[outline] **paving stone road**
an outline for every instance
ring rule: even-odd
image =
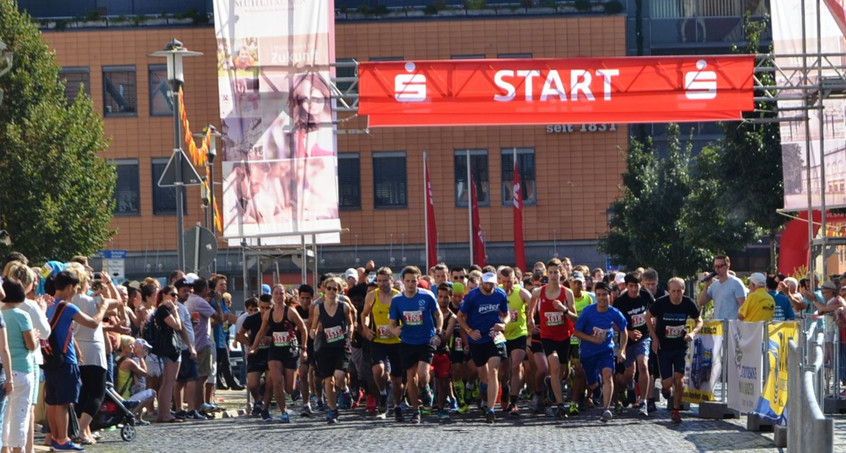
[[[641,418],[630,409],[607,424],[598,422],[599,410],[592,410],[562,422],[540,415],[524,416],[518,419],[501,418],[495,426],[487,425],[477,411],[455,417],[452,423],[440,424],[434,416],[427,416],[423,425],[399,424],[390,419],[378,420],[366,415],[363,409],[342,411],[340,425],[327,425],[321,412],[310,419],[293,416],[291,424],[265,423],[259,419],[242,416],[197,422],[156,425],[138,428],[138,437],[132,442],[121,441],[118,431],[106,431],[99,445],[87,447],[86,451],[96,452],[135,453],[160,452],[255,452],[284,451],[321,453],[372,451],[411,452],[521,452],[548,451],[577,452],[618,451],[631,444],[638,453],[662,452],[744,452],[756,453],[785,451],[774,446],[772,433],[749,432],[746,428],[746,419],[709,420],[696,418],[691,412],[683,413],[684,421],[681,425],[670,424],[668,411],[662,409],[648,419]],[[835,451],[846,453],[846,415],[837,415],[835,426]],[[243,408],[243,398],[233,392],[223,392],[227,407]]]

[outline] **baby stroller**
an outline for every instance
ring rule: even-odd
[[[121,425],[120,435],[123,440],[129,442],[133,441],[136,437],[136,417],[126,405],[134,402],[125,400],[116,391],[112,383],[107,383],[105,399],[101,405],[99,410],[90,425],[92,430],[99,430]]]

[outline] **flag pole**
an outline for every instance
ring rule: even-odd
[[[427,158],[427,153],[424,149],[423,154],[423,183],[424,205],[425,244],[426,258],[426,273],[431,265],[428,261],[429,253],[429,230],[428,207],[429,201],[428,197],[427,176],[428,169],[427,168],[428,163]]]
[[[474,264],[473,260],[474,256],[474,237],[472,211],[472,192],[474,189],[472,185],[471,174],[471,167],[470,150],[466,148],[466,158],[467,176],[466,178],[468,191],[467,192],[468,223],[469,225],[469,249],[470,265]]]

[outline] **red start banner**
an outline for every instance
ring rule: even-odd
[[[499,125],[678,122],[729,120],[741,120],[741,112],[753,110],[753,82],[754,56],[750,55],[713,56],[623,57],[601,58],[464,60],[364,62],[359,65],[360,90],[359,113],[368,116],[371,127],[411,126]]]

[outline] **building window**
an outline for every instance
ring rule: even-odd
[[[407,185],[406,152],[377,152],[373,154],[374,205],[376,209],[407,208]]]
[[[65,83],[65,95],[68,105],[72,104],[75,100],[79,93],[80,87],[90,97],[90,72],[88,67],[64,67],[60,70],[59,79]]]
[[[175,215],[177,211],[176,208],[176,187],[160,187],[158,184],[170,158],[153,158],[151,167],[152,181],[152,189],[153,215]],[[187,214],[187,204],[186,191],[183,191],[183,214]]]
[[[520,175],[520,182],[523,202],[524,206],[529,205],[536,205],[537,201],[536,183],[535,176],[535,153],[533,148],[516,148],[517,163]],[[501,154],[502,194],[502,205],[507,206],[512,205],[513,175],[514,177],[513,167],[515,148],[502,148]]]
[[[400,56],[389,56],[385,57],[372,57],[368,60],[373,61],[378,61],[376,62],[383,61],[403,61],[404,57]]]
[[[167,78],[167,65],[149,65],[148,74],[149,72],[149,94],[150,116],[173,116],[173,102],[170,93],[170,87]]]
[[[452,55],[451,54],[450,59],[456,60],[471,59],[483,59],[485,58],[485,54],[458,54],[456,55]]]
[[[137,98],[136,71],[134,66],[114,66],[112,67],[103,67],[104,114],[104,117],[118,117],[137,116]]]
[[[339,192],[339,205],[340,209],[345,210],[361,209],[361,189],[360,166],[360,158],[359,153],[338,153],[338,170]]]
[[[497,58],[502,59],[522,59],[533,58],[533,54],[531,53],[499,53],[498,55],[497,53]]]
[[[467,163],[469,154],[472,179],[475,183],[476,195],[479,206],[490,206],[490,190],[488,166],[488,151],[485,149],[463,149],[461,150],[455,150],[454,156],[455,180],[455,188],[456,206],[463,207],[468,206],[469,194],[467,179]]]
[[[355,95],[359,93],[356,75],[357,64],[355,60],[350,58],[340,58],[336,60],[336,86],[341,93],[341,97],[348,105],[352,106],[355,102],[355,97],[350,95]]]
[[[137,159],[119,159],[112,162],[116,166],[117,177],[114,194],[115,200],[115,206],[114,215],[119,216],[133,216],[140,215],[139,167]]]

